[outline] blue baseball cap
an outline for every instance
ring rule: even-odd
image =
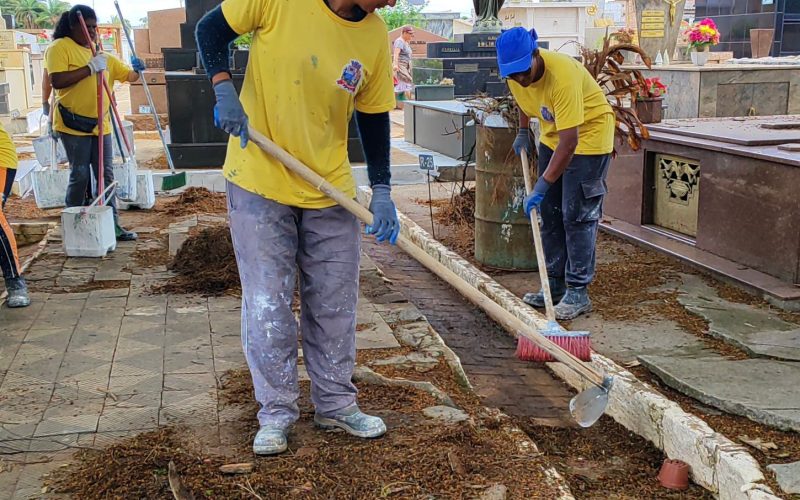
[[[538,37],[535,29],[527,30],[521,27],[516,27],[502,33],[496,42],[496,50],[501,78],[505,78],[512,74],[527,71],[531,68],[532,53],[539,47],[537,43]]]

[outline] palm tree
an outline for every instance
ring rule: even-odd
[[[62,13],[67,11],[71,8],[70,4],[62,0],[41,0],[43,11],[41,15],[37,20],[37,24],[42,27],[47,28],[53,28],[58,21],[62,14]],[[8,1],[16,1],[14,0],[5,0]]]
[[[38,0],[17,0],[14,12],[17,22],[21,23],[25,29],[33,29],[38,28],[37,21],[42,15],[44,11],[44,5]]]

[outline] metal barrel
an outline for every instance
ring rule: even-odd
[[[516,135],[514,131],[505,127],[489,127],[480,124],[477,128],[476,163],[475,242],[475,259],[485,266],[505,270],[534,270],[538,269],[530,222],[524,212],[525,187],[520,158],[513,153],[512,144]]]

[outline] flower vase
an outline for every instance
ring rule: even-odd
[[[635,101],[635,105],[636,115],[643,124],[659,123],[662,121],[663,105],[663,97],[659,97],[655,98],[640,98]]]
[[[709,58],[710,52],[708,46],[704,46],[691,51],[691,60],[694,65],[700,67],[704,66],[707,62]]]

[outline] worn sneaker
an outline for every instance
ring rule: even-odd
[[[137,241],[138,237],[137,233],[125,230],[125,229],[118,225],[115,227],[116,233],[116,240],[125,242],[126,241]]]
[[[8,295],[6,303],[9,308],[20,308],[29,306],[31,302],[29,297],[26,283],[22,277],[18,277],[5,280],[5,285]]]
[[[568,287],[566,293],[559,303],[555,307],[554,309],[557,320],[572,320],[585,313],[591,312],[592,308],[592,304],[589,298],[587,286],[581,287]]]
[[[368,415],[360,411],[356,404],[342,410],[331,418],[324,417],[315,413],[314,421],[317,426],[324,429],[330,429],[339,428],[354,436],[362,438],[376,438],[385,434],[387,430],[386,426],[382,419],[378,417]]]
[[[253,450],[256,455],[273,455],[283,453],[287,448],[287,430],[282,427],[271,425],[265,425],[260,428],[254,439],[253,446]]]
[[[556,304],[563,298],[566,293],[566,285],[563,278],[549,278],[550,287],[553,303]],[[538,308],[544,308],[545,306],[544,292],[541,290],[535,293],[534,292],[526,293],[522,300],[529,305]]]

